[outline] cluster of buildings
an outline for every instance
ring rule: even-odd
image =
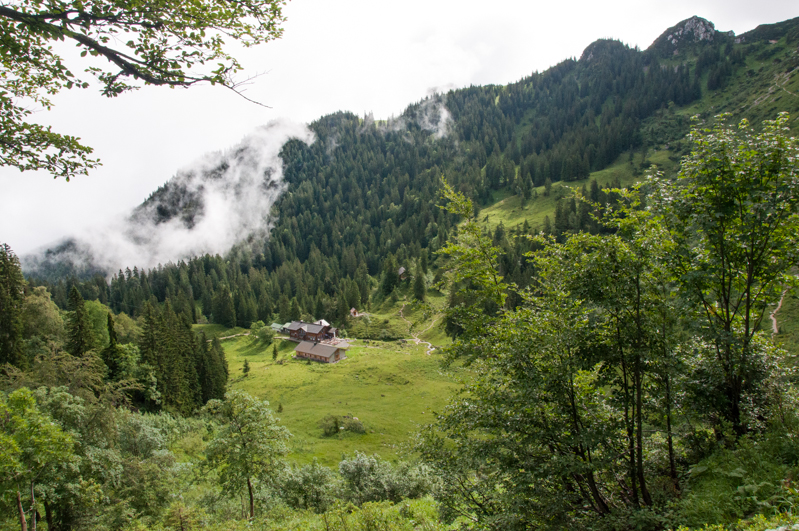
[[[338,330],[323,319],[312,323],[300,321],[293,321],[284,325],[272,324],[272,328],[281,333],[288,335],[289,339],[299,343],[295,349],[295,357],[328,363],[334,363],[346,357],[346,351],[349,345],[338,338]]]

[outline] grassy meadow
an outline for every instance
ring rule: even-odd
[[[399,457],[421,425],[432,422],[435,411],[441,411],[449,399],[459,388],[457,369],[443,370],[440,365],[442,355],[440,349],[428,350],[428,346],[408,340],[384,341],[349,337],[350,346],[346,359],[332,365],[293,359],[295,342],[275,338],[273,343],[265,344],[254,337],[241,336],[222,340],[229,366],[231,387],[243,390],[268,401],[280,420],[292,433],[289,459],[299,464],[310,463],[315,457],[322,464],[335,468],[344,454],[352,455],[356,450],[394,460]],[[351,321],[355,322],[367,319],[376,326],[386,326],[409,340],[414,334],[438,347],[449,341],[439,327],[444,296],[432,291],[426,303],[412,302],[404,285],[393,298],[389,298],[367,311],[368,315]],[[366,429],[361,434],[343,430],[336,435],[325,436],[320,423],[327,415],[357,417]],[[218,329],[213,325],[197,325],[207,334],[222,337],[244,332],[240,329]],[[246,378],[241,371],[246,359],[251,369]],[[273,345],[278,347],[277,360],[273,359]]]
[[[554,222],[556,204],[559,198],[568,197],[574,189],[579,189],[584,185],[589,188],[591,181],[595,179],[600,186],[612,186],[616,181],[625,187],[641,180],[646,173],[639,173],[642,165],[641,153],[634,153],[632,162],[628,151],[619,156],[613,164],[602,170],[591,173],[588,179],[569,182],[561,182],[553,183],[550,195],[545,197],[543,186],[535,188],[537,197],[529,200],[522,206],[521,196],[504,193],[495,194],[496,202],[480,210],[479,220],[484,226],[493,230],[501,222],[507,230],[527,222],[533,230],[539,230],[543,225],[544,217],[549,216],[551,222]],[[673,154],[666,149],[647,153],[646,162],[668,172],[676,170],[679,165],[670,158]]]

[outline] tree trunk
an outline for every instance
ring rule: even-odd
[[[667,374],[665,378],[666,392],[666,410],[667,432],[668,452],[669,456],[670,474],[675,489],[679,492],[680,490],[679,482],[676,467],[673,443],[673,438],[671,422],[671,395],[669,374]]]
[[[608,514],[610,510],[607,504],[603,498],[596,483],[593,471],[589,471],[587,476],[588,484],[599,514],[603,515]],[[590,461],[590,455],[589,458]]]
[[[250,515],[249,517],[251,521],[254,517],[254,503],[253,488],[250,476],[247,479],[247,483],[249,495],[249,499],[250,505],[249,509]]]
[[[31,497],[31,507],[30,511],[31,517],[31,530],[36,531],[37,517],[37,512],[35,506],[35,501],[34,482],[32,481],[30,485]]]
[[[639,500],[637,481],[635,451],[635,443],[633,421],[630,412],[630,403],[628,375],[628,370],[625,362],[624,353],[621,347],[621,342],[620,331],[617,323],[617,333],[619,345],[620,357],[622,373],[622,379],[624,394],[624,422],[627,433],[629,468],[629,472],[631,484],[632,499],[635,507],[640,507]]]
[[[20,492],[17,490],[17,505],[20,519],[21,531],[27,531],[27,524],[22,503],[21,498]]]
[[[46,499],[44,503],[45,513],[45,519],[47,523],[47,527],[48,531],[58,531],[56,526],[54,525],[52,511],[49,504]]]
[[[635,366],[636,408],[636,438],[637,462],[636,466],[637,470],[638,480],[644,504],[651,506],[652,502],[650,495],[646,486],[643,463],[643,437],[642,414],[643,405],[642,394],[642,381],[643,377],[640,365],[640,356],[637,356]]]

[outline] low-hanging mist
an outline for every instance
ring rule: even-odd
[[[23,265],[28,272],[47,277],[66,273],[81,276],[91,273],[109,274],[126,267],[150,268],[173,261],[204,254],[224,254],[236,244],[254,236],[265,238],[271,226],[270,210],[285,188],[283,180],[283,163],[278,153],[289,139],[298,139],[310,144],[314,141],[314,135],[306,125],[283,121],[276,121],[255,130],[234,147],[224,152],[211,153],[180,171],[133,211],[104,225],[66,239],[59,244],[23,258]]]

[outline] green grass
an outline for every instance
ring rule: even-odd
[[[396,459],[401,448],[422,425],[433,421],[433,411],[440,411],[459,386],[453,376],[442,371],[439,366],[440,354],[427,355],[425,346],[408,343],[354,340],[346,359],[334,364],[310,363],[292,359],[295,343],[278,340],[279,354],[277,362],[272,361],[272,348],[248,336],[223,341],[231,373],[231,386],[269,401],[274,411],[282,404],[283,412],[276,414],[292,433],[290,460],[304,464],[315,458],[325,465],[335,467],[343,454],[352,454],[356,450],[370,454],[376,453],[387,459]],[[346,432],[330,437],[323,436],[319,423],[326,415],[355,416],[364,424],[367,433],[361,435]],[[251,368],[249,376],[243,378],[241,369],[246,358]]]
[[[277,339],[278,359],[272,360],[272,344],[267,345],[252,337],[237,337],[221,341],[229,363],[231,387],[244,390],[268,401],[275,411],[282,404],[283,411],[277,415],[293,434],[290,459],[299,463],[307,463],[316,458],[325,465],[335,467],[343,454],[352,455],[356,450],[370,454],[376,453],[387,459],[396,459],[405,445],[420,426],[433,421],[433,411],[440,411],[459,387],[456,378],[440,369],[441,352],[437,348],[428,355],[426,345],[416,345],[409,341],[384,341],[358,338],[358,331],[388,329],[397,337],[410,338],[415,334],[439,348],[450,342],[440,327],[446,297],[434,290],[429,291],[425,304],[412,299],[410,283],[405,282],[396,290],[394,295],[372,305],[367,316],[348,320],[346,326],[351,344],[346,359],[334,364],[325,364],[293,359],[294,342]],[[330,438],[323,435],[319,422],[327,415],[358,417],[367,430],[365,434],[344,432]],[[242,331],[213,325],[201,325],[196,327],[216,336],[227,336]],[[250,366],[250,374],[245,378],[241,372],[245,358]]]
[[[623,153],[613,164],[602,170],[591,173],[588,179],[570,182],[558,182],[553,184],[550,196],[544,196],[544,186],[536,188],[537,198],[528,200],[522,208],[520,196],[496,193],[493,197],[498,200],[490,206],[481,209],[479,217],[484,226],[493,229],[501,222],[507,230],[527,221],[533,230],[540,229],[546,215],[553,223],[556,204],[559,197],[568,197],[573,189],[579,189],[584,185],[588,188],[594,178],[601,186],[613,186],[616,181],[625,187],[641,180],[644,174],[636,173],[635,169],[641,166],[640,154],[636,153],[631,164],[629,160],[629,153]],[[664,150],[649,152],[646,161],[666,171],[674,171],[678,165],[670,159],[671,152]]]
[[[440,347],[449,344],[450,340],[444,333],[440,326],[443,318],[443,310],[446,304],[446,296],[435,290],[428,290],[425,302],[421,303],[412,298],[412,281],[404,281],[395,291],[392,295],[377,303],[367,310],[367,318],[348,319],[347,328],[353,337],[370,337],[379,339],[378,335],[374,334],[366,335],[359,332],[367,328],[371,331],[383,327],[393,331],[394,337],[409,338],[416,334],[422,339]],[[427,275],[432,278],[432,272]]]
[[[243,336],[222,340],[230,371],[230,387],[243,390],[269,401],[273,411],[282,405],[283,411],[276,414],[292,433],[290,459],[299,463],[309,463],[313,458],[330,467],[336,467],[344,453],[352,455],[356,450],[394,460],[421,426],[434,420],[433,411],[440,411],[460,386],[455,378],[440,368],[441,348],[451,342],[440,327],[447,296],[431,289],[424,304],[413,300],[411,283],[407,281],[401,284],[391,296],[372,304],[365,317],[349,318],[343,328],[347,331],[351,345],[346,359],[334,364],[325,364],[292,359],[296,343],[278,339],[267,345],[253,337]],[[326,415],[359,417],[367,433],[357,434],[345,431],[333,437],[325,437],[319,424]],[[221,325],[195,325],[195,330],[205,332],[208,337],[223,337],[245,332],[242,328],[227,329]],[[391,337],[408,339],[416,335],[438,347],[429,354],[426,345],[417,345],[410,341],[382,341],[376,338],[383,329],[391,331]],[[250,374],[245,378],[241,370],[246,359],[250,367]],[[273,344],[278,345],[278,359],[272,360]]]

